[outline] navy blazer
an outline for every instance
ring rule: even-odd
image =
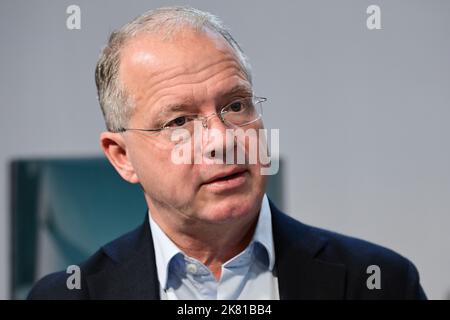
[[[390,250],[368,242],[309,226],[299,222],[281,212],[270,201],[275,251],[275,271],[278,277],[280,299],[427,299],[421,287],[417,270],[409,260]],[[80,266],[81,272],[81,288],[69,290],[66,285],[66,280],[70,275],[63,271],[46,276],[35,285],[29,294],[28,299],[160,299],[160,292],[152,238],[147,215],[144,223],[136,229],[104,246]],[[369,289],[366,283],[369,275],[366,268],[371,265],[380,266],[381,289]]]

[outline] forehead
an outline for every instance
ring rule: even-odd
[[[245,82],[249,85],[242,67],[234,51],[221,35],[207,30],[201,32],[187,30],[179,33],[169,40],[164,40],[157,36],[144,34],[129,41],[121,52],[121,61],[119,73],[120,78],[128,93],[132,95],[136,102],[149,103],[153,100],[159,100],[164,96],[177,94],[182,95],[189,94],[195,96],[203,94],[207,91],[221,91],[223,86],[233,87],[238,82]]]

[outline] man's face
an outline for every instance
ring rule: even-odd
[[[186,31],[169,41],[162,41],[154,37],[143,35],[134,39],[127,44],[121,54],[120,78],[128,93],[132,98],[135,109],[127,125],[128,128],[154,128],[162,125],[161,121],[176,118],[185,114],[209,115],[220,111],[222,107],[237,99],[252,96],[252,88],[230,46],[221,36],[212,32],[196,33],[192,31]],[[264,193],[266,178],[260,174],[260,165],[215,164],[207,163],[176,164],[172,160],[173,141],[164,138],[161,133],[151,134],[135,131],[128,131],[123,134],[127,155],[139,183],[143,186],[146,198],[150,208],[163,208],[178,215],[181,219],[207,221],[213,223],[223,222],[257,213]],[[208,121],[208,128],[218,130],[225,135],[225,130],[230,128],[222,123],[218,117],[211,117]],[[262,121],[257,121],[243,128],[259,129],[263,127]],[[202,143],[205,149],[216,143],[205,138]],[[169,106],[178,105],[177,111],[169,111]],[[248,143],[244,148],[248,154]]]

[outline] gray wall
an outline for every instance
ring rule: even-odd
[[[216,13],[227,23],[250,57],[253,66],[257,93],[270,99],[265,109],[266,125],[281,129],[281,154],[285,158],[286,190],[285,210],[304,222],[360,237],[393,248],[413,260],[421,273],[423,285],[430,298],[445,299],[450,293],[450,235],[447,230],[450,225],[450,152],[449,148],[450,84],[450,1],[316,1],[204,1],[173,1],[168,4],[187,4]],[[0,298],[8,298],[9,264],[8,160],[15,157],[90,155],[99,153],[98,135],[104,128],[96,100],[93,72],[97,56],[110,31],[147,9],[169,3],[162,1],[23,1],[1,0],[0,5],[0,98]],[[70,31],[65,28],[66,6],[78,4],[83,12],[81,30]],[[381,5],[382,30],[369,31],[366,27],[366,7],[371,4]]]

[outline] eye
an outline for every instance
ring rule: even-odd
[[[188,122],[188,117],[186,116],[180,116],[168,122],[165,126],[166,127],[180,127],[186,124],[187,120]]]
[[[229,111],[234,112],[239,112],[243,110],[244,109],[244,105],[242,101],[238,101],[231,103],[228,107]]]

